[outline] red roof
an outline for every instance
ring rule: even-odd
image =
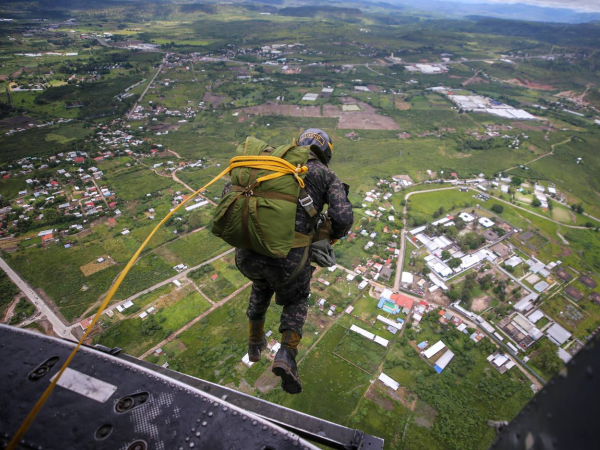
[[[112,202],[107,205],[111,208],[114,208],[117,204],[117,202]]]
[[[412,309],[414,301],[414,299],[405,295],[401,294],[397,293],[399,294],[392,294],[391,299],[393,301],[399,306],[403,308]]]
[[[5,175],[1,178],[6,179],[10,178],[10,174],[7,174]]]
[[[81,326],[83,330],[85,330],[90,326],[92,321],[93,321],[94,316],[91,316],[85,319],[80,322],[80,326]]]
[[[116,224],[116,220],[115,219],[111,217],[111,218],[108,219],[109,222],[114,224],[115,222]]]
[[[76,157],[74,160],[75,163],[80,163],[84,162],[84,158],[82,157]]]
[[[218,274],[212,274],[210,278],[214,281],[217,279],[218,279]]]
[[[458,178],[458,177],[457,173],[453,172],[452,171],[451,176],[452,176],[456,178]]]
[[[46,234],[48,235],[43,235],[41,238],[41,242],[49,241],[54,239],[52,234]]]
[[[446,314],[446,312],[442,310],[440,310],[438,314],[442,316]]]
[[[94,161],[100,161],[104,160],[104,157],[103,156],[99,156],[99,157],[94,158]]]
[[[420,299],[419,304],[423,306],[428,306],[428,303],[423,300],[421,300]]]

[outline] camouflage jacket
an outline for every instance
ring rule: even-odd
[[[348,199],[346,191],[342,183],[334,172],[316,159],[310,159],[307,163],[309,170],[304,180],[306,185],[305,190],[311,197],[318,212],[322,212],[326,203],[328,206],[327,213],[331,220],[332,224],[332,228],[331,239],[338,239],[346,235],[351,228],[354,220],[353,216],[352,205]],[[306,235],[310,232],[310,219],[303,207],[299,206],[296,213],[296,225],[295,230]]]

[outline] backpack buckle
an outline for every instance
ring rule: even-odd
[[[307,196],[303,198],[299,198],[299,201],[302,207],[306,208],[310,208],[313,204],[313,200],[311,196],[307,194]]]

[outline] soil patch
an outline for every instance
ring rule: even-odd
[[[416,425],[430,429],[433,427],[437,413],[435,409],[421,400],[419,400],[416,407],[415,412],[414,422]]]
[[[160,298],[156,301],[155,308],[158,309],[174,304],[185,296],[189,294],[192,290],[186,286],[185,288],[181,289],[177,289],[166,295]]]
[[[447,306],[450,304],[450,300],[439,290],[433,293],[427,293],[425,299],[428,301],[438,305]]]
[[[370,386],[365,395],[366,398],[372,401],[381,407],[391,412],[392,412],[394,408],[394,404],[392,400],[386,396],[381,391],[382,389],[380,383],[375,383]]]
[[[508,81],[521,86],[539,90],[554,90],[554,87],[550,85],[535,82],[529,81],[531,80],[525,79],[516,78]]]
[[[545,126],[535,126],[531,124],[520,122],[514,122],[510,124],[513,128],[518,128],[527,130],[538,131],[546,131],[551,130],[551,127]]]
[[[462,83],[463,86],[466,86],[470,84],[476,84],[478,83],[489,84],[489,81],[479,77],[474,77],[476,78],[470,78]]]
[[[255,383],[255,387],[262,393],[266,393],[276,387],[280,384],[280,378],[274,375],[271,370],[270,366],[267,366],[266,370],[262,373]]]
[[[401,111],[405,111],[411,109],[411,105],[408,101],[407,103],[404,98],[397,96],[395,98],[395,108]]]
[[[472,301],[471,310],[474,312],[481,312],[488,308],[492,299],[488,296],[483,296],[478,298],[477,298]]]
[[[400,128],[396,122],[391,118],[377,114],[377,110],[368,104],[361,102],[350,97],[345,97],[340,100],[345,104],[356,104],[362,111],[342,111],[338,106],[327,104],[322,107],[316,106],[310,106],[302,107],[294,105],[287,105],[270,102],[260,105],[241,109],[244,113],[260,115],[279,115],[297,117],[336,117],[339,119],[338,124],[339,129],[399,130]]]
[[[167,131],[174,131],[178,130],[179,126],[178,124],[158,123],[148,127],[150,131],[162,132]]]
[[[225,98],[224,96],[216,95],[211,92],[207,91],[205,93],[203,97],[203,101],[208,104],[208,103],[212,104],[213,107],[216,107],[223,102]]]
[[[79,267],[86,278],[91,275],[107,268],[117,263],[107,255],[103,255],[103,261],[98,263],[98,259]]]

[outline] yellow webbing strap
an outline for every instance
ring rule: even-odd
[[[290,174],[294,176],[302,188],[305,182],[298,175],[308,171],[307,166],[295,166],[281,158],[270,156],[240,156],[231,159],[229,167],[224,170],[206,185],[196,191],[170,212],[160,221],[133,255],[102,302],[89,326],[69,356],[22,423],[8,445],[7,450],[15,450],[60,379],[64,372],[87,337],[114,296],[116,292],[141,253],[158,230],[181,208],[192,199],[235,168],[245,167],[271,171],[275,173],[257,179],[257,183]]]
[[[287,174],[293,174],[301,188],[305,187],[304,181],[300,177],[299,175],[308,171],[307,166],[295,166],[282,158],[271,156],[239,156],[231,159],[229,170],[239,167],[243,167],[264,170],[268,170],[275,173],[258,178],[256,182],[257,184],[261,182],[277,178]]]

